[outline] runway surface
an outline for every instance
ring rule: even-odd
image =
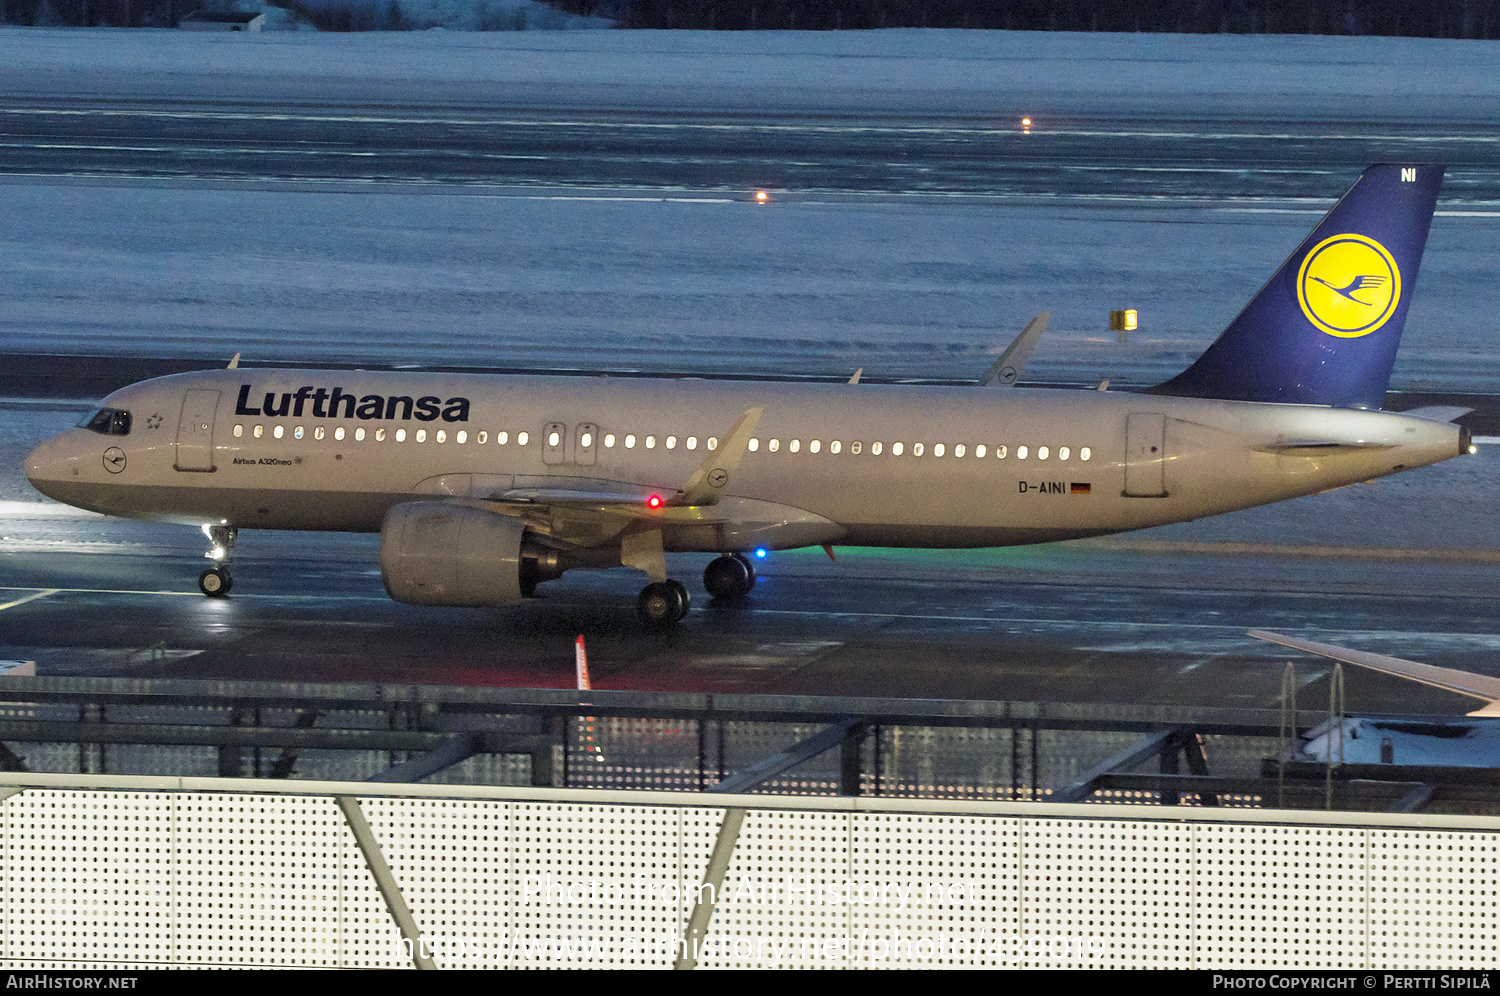
[[[1381,161],[1440,161],[1451,165],[1444,198],[1451,203],[1500,200],[1500,144],[1491,125],[1460,122],[1389,124],[1284,120],[1228,121],[1036,117],[1030,125],[994,114],[923,116],[796,113],[722,116],[641,111],[587,112],[382,109],[281,104],[134,106],[117,101],[78,98],[16,101],[0,109],[0,174],[81,177],[142,177],[206,180],[360,181],[731,192],[932,194],[1098,198],[1240,198],[1337,196],[1343,190],[1343,170]]]

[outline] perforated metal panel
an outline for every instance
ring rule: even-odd
[[[1198,967],[1293,968],[1363,967],[1367,961],[1364,940],[1365,902],[1365,832],[1358,828],[1234,825],[1207,824],[1196,827],[1195,876],[1197,880],[1195,934]]]
[[[1123,818],[1119,807],[1055,817],[999,813],[908,813],[867,801],[876,811],[757,809],[747,812],[698,962],[704,966],[893,967],[897,966],[1493,968],[1500,962],[1500,917],[1494,884],[1500,869],[1500,830],[1273,824]],[[3,957],[10,967],[120,967],[156,965],[409,966],[412,961],[333,796],[37,787],[0,801]],[[667,967],[674,961],[725,811],[719,806],[546,801],[519,795],[506,799],[362,798],[363,812],[432,955],[448,967]]]
[[[1497,885],[1500,881],[1500,843],[1494,834],[1380,829],[1367,830],[1369,849],[1369,966],[1377,968],[1500,968],[1500,926],[1497,921]]]
[[[367,798],[359,802],[414,919],[428,941],[427,949],[441,968],[500,968],[509,964],[509,929],[511,917],[510,803],[479,800]],[[372,880],[360,878],[345,892],[349,911],[344,950],[351,963],[363,966],[412,967],[411,955],[402,948],[399,935]]]
[[[331,798],[263,795],[183,794],[154,797],[176,804],[175,876],[176,882],[176,960],[189,964],[340,967],[340,939],[347,915],[341,900],[346,878],[369,879],[342,816]],[[174,870],[171,851],[162,853],[163,871]]]
[[[1093,820],[1027,820],[1023,832],[1024,873],[1022,878],[1024,938],[1016,956],[1024,964],[1036,967],[1192,967],[1193,905],[1193,828],[1179,824]]]
[[[173,797],[158,794],[51,790],[34,790],[5,799],[6,957],[92,961],[108,964],[163,963],[172,960],[173,897],[172,893]]]
[[[514,964],[518,967],[669,967],[674,960],[673,941],[680,933],[687,908],[683,877],[694,873],[684,862],[684,811],[667,807],[599,806],[520,802],[513,804],[512,880]],[[702,836],[701,828],[694,828],[693,840]],[[701,845],[705,861],[710,845]],[[701,876],[702,861],[698,861],[695,874]]]
[[[699,724],[692,720],[627,717],[575,717],[570,720],[572,733],[568,739],[568,785],[572,787],[626,788],[674,791],[697,791],[718,781],[716,776],[703,779]]]
[[[858,887],[850,908],[853,936],[851,964],[857,967],[968,967],[1013,965],[1022,951],[1018,880],[1020,847],[1020,821],[981,817],[944,817],[904,814],[855,814],[851,821],[851,878]]]
[[[848,906],[840,897],[850,880],[850,814],[751,810],[746,814],[725,880],[716,918],[708,934],[709,950],[699,961],[705,967],[843,967],[847,965],[852,922]]]

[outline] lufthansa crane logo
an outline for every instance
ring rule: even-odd
[[[1298,275],[1297,292],[1300,306],[1307,319],[1325,333],[1342,338],[1356,338],[1375,332],[1391,317],[1401,297],[1400,271],[1390,253],[1379,242],[1362,235],[1347,233],[1330,237],[1318,243],[1304,259]]]

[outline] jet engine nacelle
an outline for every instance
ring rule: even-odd
[[[478,607],[514,604],[522,600],[522,549],[526,527],[518,519],[476,508],[444,502],[412,502],[394,506],[385,517],[381,532],[381,570],[383,582],[390,597],[402,603],[433,606]]]

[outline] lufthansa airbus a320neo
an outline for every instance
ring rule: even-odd
[[[78,425],[36,446],[24,468],[36,490],[65,503],[112,515],[197,524],[211,537],[216,564],[199,578],[205,595],[224,596],[232,582],[224,563],[240,528],[380,531],[384,587],[397,601],[437,607],[513,604],[572,567],[630,566],[650,576],[637,605],[649,625],[672,625],[688,611],[688,589],[667,574],[666,551],[717,552],[702,581],[714,598],[742,598],[754,585],[751,550],[822,546],[991,547],[1118,533],[1255,506],[1420,467],[1471,451],[1467,430],[1445,421],[1451,410],[1402,415],[1381,410],[1442,177],[1440,166],[1371,166],[1201,357],[1187,371],[1145,392],[697,381],[232,368],[164,377],[117,390]]]

